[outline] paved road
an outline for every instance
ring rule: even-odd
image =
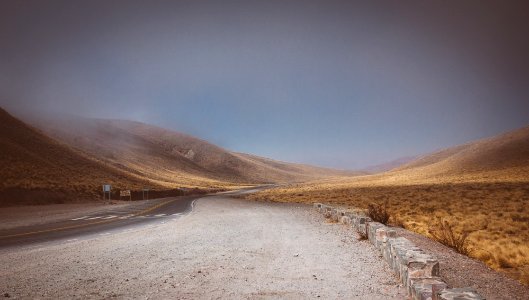
[[[353,231],[343,225],[328,223],[308,205],[265,203],[235,199],[225,194],[198,198],[191,213],[163,222],[143,224],[130,230],[121,230],[84,239],[25,247],[0,249],[0,295],[7,294],[12,298],[33,299],[291,299],[406,299],[405,291],[373,246],[365,241],[358,241]]]
[[[177,218],[186,213],[191,211],[194,200],[204,196],[185,196],[151,200],[142,205],[131,205],[130,208],[120,208],[116,210],[110,209],[106,211],[50,223],[9,229],[5,230],[0,230],[0,249],[7,248],[25,246],[33,244],[48,243],[55,243],[67,240],[88,238],[94,235],[103,234],[108,234],[114,231],[121,230],[125,230],[155,222],[164,222],[170,219]]]

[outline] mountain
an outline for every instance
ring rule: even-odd
[[[371,174],[384,172],[392,170],[408,163],[409,163],[414,160],[417,159],[417,156],[406,156],[408,157],[404,157],[393,160],[380,164],[369,166],[363,169],[363,171],[364,171]]]
[[[101,184],[112,184],[115,189],[140,189],[145,186],[162,190],[181,187],[198,188],[235,188],[239,186],[268,183],[298,182],[335,176],[347,176],[353,173],[305,165],[282,162],[247,154],[231,152],[200,139],[185,134],[138,122],[122,120],[111,120],[70,117],[53,117],[42,115],[22,115],[27,124],[0,108],[1,133],[0,146],[0,173],[2,180],[0,184],[0,206],[15,204],[27,204],[71,201],[100,198]]]
[[[317,179],[334,176],[346,176],[354,173],[304,165],[282,162],[247,154],[232,152],[205,141],[183,133],[133,121],[82,118],[69,116],[65,117],[29,116],[23,118],[47,134],[92,158],[129,174],[153,180],[163,185],[198,186],[217,186],[227,183],[232,185],[297,182]]]
[[[462,181],[466,180],[475,181],[529,181],[529,126],[492,137],[441,150],[419,158],[384,175],[391,177],[403,176],[412,179],[429,179]]]
[[[146,180],[135,177],[110,166],[106,166],[85,156],[81,153],[48,137],[34,128],[27,125],[0,108],[0,176],[2,180],[0,184],[0,206],[15,204],[47,202],[61,202],[90,197],[95,198],[100,197],[98,193],[101,188],[101,184],[108,183],[118,186],[139,187],[148,184],[154,184]]]

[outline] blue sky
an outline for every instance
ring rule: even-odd
[[[405,156],[421,154],[528,125],[529,121],[529,37],[528,5],[523,2],[473,1],[405,1],[83,1],[4,1],[0,5],[0,104],[8,109],[30,109],[97,117],[131,119],[158,125],[195,135],[231,150],[256,154],[282,160],[307,163],[346,169],[360,168]]]

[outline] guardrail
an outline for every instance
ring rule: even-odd
[[[418,300],[425,300],[429,299],[436,300],[484,300],[485,298],[478,294],[477,291],[471,288],[450,288],[439,276],[440,269],[438,260],[413,244],[412,242],[405,238],[396,236],[396,231],[392,228],[378,222],[374,222],[368,217],[358,212],[353,212],[318,203],[312,204],[316,210],[332,220],[349,226],[363,237],[367,238],[382,254],[382,256],[389,265],[406,289],[411,299]]]

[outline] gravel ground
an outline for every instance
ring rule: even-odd
[[[405,293],[392,273],[373,247],[367,241],[357,241],[352,231],[343,226],[325,223],[324,219],[307,206],[287,204],[258,203],[219,196],[198,199],[193,213],[164,223],[140,227],[130,231],[100,236],[96,238],[40,247],[0,251],[0,295],[7,293],[14,298],[83,298],[198,299],[252,299],[275,298],[300,299],[315,298],[334,299],[338,298],[357,299],[405,299]]]
[[[487,299],[529,299],[529,287],[523,285],[519,282],[490,268],[480,261],[468,257],[460,254],[445,246],[423,236],[403,229],[397,228],[398,235],[406,238],[413,242],[420,248],[437,257],[439,261],[441,276],[448,285],[452,287],[473,287],[483,296]]]

